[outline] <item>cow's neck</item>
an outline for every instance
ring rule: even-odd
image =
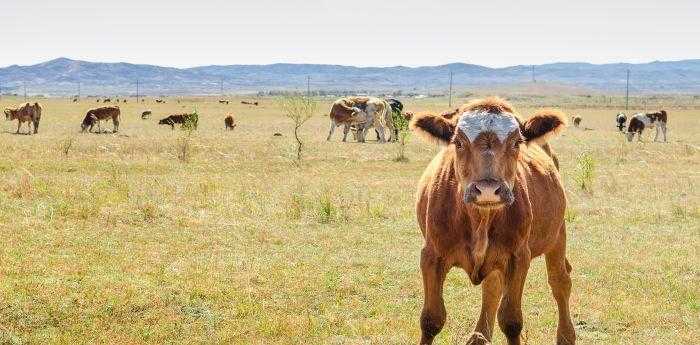
[[[472,206],[468,206],[468,211],[470,226],[472,230],[469,256],[470,255],[472,260],[473,266],[470,276],[472,282],[477,283],[483,278],[480,273],[486,254],[489,244],[489,231],[495,218],[501,211],[497,209],[482,209]]]

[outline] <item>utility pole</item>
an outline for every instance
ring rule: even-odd
[[[140,96],[139,93],[140,89],[139,91],[139,79],[137,79],[136,82],[136,103],[138,104],[140,102],[139,97]]]
[[[535,83],[536,83],[535,72],[535,65],[533,65],[531,66],[531,70],[532,82]]]
[[[453,82],[453,73],[454,72],[450,71],[449,78],[449,104],[448,108],[451,108],[452,106],[452,100]]]
[[[312,96],[310,94],[310,76],[307,75],[307,97],[308,97]]]
[[[626,85],[626,111],[630,110],[629,109],[629,85],[630,71],[628,68],[627,72]]]

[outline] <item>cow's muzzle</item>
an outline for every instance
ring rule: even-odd
[[[505,182],[492,179],[485,179],[470,183],[468,183],[464,196],[465,203],[470,203],[478,207],[487,208],[496,208],[512,204],[514,200],[513,191]]]

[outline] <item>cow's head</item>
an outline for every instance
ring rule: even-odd
[[[538,114],[523,124],[514,112],[511,106],[500,98],[493,97],[488,99],[474,101],[460,108],[460,114],[450,119],[440,115],[423,114],[414,116],[410,127],[424,137],[447,146],[446,150],[454,152],[454,168],[464,202],[483,209],[498,208],[513,204],[517,167],[523,144],[527,141],[546,141],[550,133],[558,132],[566,125],[563,113],[549,110]]]
[[[88,129],[94,124],[94,120],[93,116],[89,115],[87,115],[84,119],[81,124],[81,132],[85,132]]]
[[[7,109],[4,109],[4,113],[6,117],[6,120],[12,120],[12,111],[13,110],[5,108]]]

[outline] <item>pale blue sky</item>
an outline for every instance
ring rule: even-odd
[[[700,58],[700,0],[664,0],[511,1],[493,0],[485,1],[409,0],[397,1],[265,0],[243,1],[205,0],[189,1],[135,0],[0,0],[0,67],[14,64],[27,65],[62,56],[91,61],[144,63],[180,67],[214,64],[263,64],[280,62],[341,64],[361,66],[434,65],[452,62],[463,62],[494,66],[543,63],[560,61],[613,62],[638,62]]]

